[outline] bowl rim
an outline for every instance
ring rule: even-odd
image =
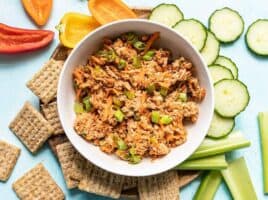
[[[87,34],[76,46],[71,52],[65,61],[59,77],[57,91],[57,98],[58,112],[59,118],[65,133],[70,142],[73,146],[85,159],[89,161],[93,164],[109,172],[120,175],[127,176],[133,176],[138,177],[154,175],[162,173],[171,169],[179,164],[174,162],[172,166],[164,164],[161,168],[150,173],[143,172],[141,171],[137,174],[119,171],[113,170],[108,166],[97,163],[92,158],[90,159],[79,147],[77,143],[72,140],[69,134],[72,134],[66,129],[62,119],[63,117],[61,113],[62,108],[60,95],[61,87],[62,80],[64,79],[64,72],[67,67],[67,65],[72,56],[83,44],[89,38],[103,29],[117,25],[123,23],[129,23],[133,22],[138,23],[146,23],[161,27],[167,31],[173,32],[179,37],[186,41],[187,45],[191,47],[191,48],[195,53],[202,64],[202,68],[203,68],[208,78],[208,88],[205,90],[209,90],[211,95],[210,100],[212,104],[208,106],[212,111],[208,114],[207,119],[208,122],[205,128],[207,133],[208,129],[209,131],[210,124],[212,120],[214,109],[215,100],[214,95],[213,82],[211,77],[207,66],[199,51],[191,44],[189,40],[179,33],[168,27],[162,24],[156,22],[150,21],[147,19],[123,19],[125,20],[120,20],[109,23],[101,26]],[[200,140],[197,146],[186,153],[185,160],[190,157],[203,141],[203,140]],[[203,134],[203,139],[206,137],[206,134]],[[92,142],[87,144],[92,145]],[[178,146],[173,149],[178,147]]]

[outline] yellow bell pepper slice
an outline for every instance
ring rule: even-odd
[[[69,12],[64,15],[61,20],[59,25],[56,26],[56,28],[59,32],[59,37],[61,44],[69,48],[74,48],[77,44],[80,41],[90,32],[100,26],[100,24],[96,21],[94,17],[78,13],[73,12]]]

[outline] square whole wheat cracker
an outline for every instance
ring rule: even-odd
[[[85,170],[83,178],[80,182],[78,187],[79,189],[90,193],[94,193],[98,195],[105,196],[113,198],[119,198],[121,193],[124,180],[124,176],[116,175],[108,172],[101,169],[96,166],[93,166],[89,163],[87,163],[87,166]]]
[[[6,181],[10,176],[12,171],[15,166],[17,161],[20,154],[20,149],[17,147],[4,141],[0,140],[0,181]]]
[[[36,153],[37,151],[45,142],[51,135],[53,131],[53,129],[47,120],[28,102],[26,102],[23,107],[12,122],[10,123],[9,127],[22,142],[32,153]]]
[[[41,163],[40,163],[32,169],[24,174],[21,178],[14,182],[12,186],[18,197],[22,200],[35,200],[39,199],[46,200],[63,200],[64,198],[64,194],[60,187],[58,186],[49,173]]]
[[[37,96],[38,96],[43,103],[47,104],[51,101],[56,98],[57,88],[60,73],[62,69],[64,62],[64,61],[59,60],[57,61],[53,59],[50,59],[49,61],[45,63],[43,67],[35,74],[31,80],[26,83],[27,87]]]
[[[50,148],[58,160],[58,157],[56,147],[58,145],[69,141],[66,135],[55,135],[57,136],[53,136],[48,139],[48,143]]]
[[[58,113],[57,106],[57,102],[55,101],[48,104],[41,105],[41,109],[44,116],[53,128],[54,129],[53,134],[54,135],[64,134],[64,131],[61,124]]]
[[[82,172],[84,168],[84,162],[80,155],[72,145],[70,142],[65,142],[67,143],[60,144],[56,146],[57,153],[66,184],[69,189],[71,189],[77,187],[81,177],[82,179]],[[70,176],[73,175],[72,177]]]
[[[179,187],[178,189],[179,182],[179,178],[177,172],[178,171],[168,171],[157,175],[145,177],[139,177],[138,180],[138,191],[140,200],[178,200],[179,198]]]

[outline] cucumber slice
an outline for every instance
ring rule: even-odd
[[[217,64],[225,67],[231,70],[232,73],[234,77],[234,79],[237,79],[238,77],[238,69],[236,65],[231,59],[224,56],[218,56],[218,57],[214,63],[215,64]]]
[[[152,11],[149,17],[149,20],[155,21],[166,25],[170,27],[171,27],[179,21],[181,21],[184,17],[182,12],[176,5],[172,4],[167,4],[163,3],[155,7]]]
[[[235,121],[234,118],[226,118],[222,117],[215,112],[214,113],[213,118],[208,132],[207,135],[208,136],[214,138],[220,138],[225,136],[229,134],[233,129],[235,125]]]
[[[220,48],[220,44],[218,40],[216,38],[214,34],[209,31],[208,31],[207,35],[207,39],[204,47],[201,52],[201,54],[205,61],[207,65],[210,65],[215,61],[219,54]]]
[[[218,40],[224,43],[227,43],[232,42],[238,39],[243,32],[244,30],[244,22],[242,18],[238,12],[227,7],[217,10],[213,13],[212,14],[209,19],[209,28],[215,35]]]
[[[248,90],[245,84],[238,80],[231,80],[225,79],[218,82],[214,85],[215,97],[215,111],[220,115],[223,117],[234,117],[244,110],[247,106],[249,102],[250,98]]]
[[[196,49],[200,51],[204,47],[206,40],[207,36],[207,32],[205,27],[202,23],[197,20],[193,19],[186,19],[188,20],[183,20],[175,24],[173,27],[175,31],[181,34],[187,39],[188,39],[193,46],[197,48]]]
[[[251,51],[258,55],[264,56],[268,56],[268,19],[258,19],[258,20],[252,23],[249,27],[246,34],[246,41],[247,45]]]
[[[217,65],[213,65],[209,66],[210,75],[211,75],[213,81],[213,85],[214,84],[219,81],[225,79],[234,79],[232,72],[227,68],[223,66]]]

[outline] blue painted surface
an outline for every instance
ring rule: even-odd
[[[48,147],[46,146],[36,155],[32,155],[8,129],[8,125],[26,100],[28,100],[38,107],[38,99],[26,88],[25,84],[49,57],[58,43],[56,36],[54,42],[48,47],[42,50],[32,53],[23,54],[14,56],[4,56],[0,55],[0,138],[8,141],[20,147],[22,152],[17,164],[9,180],[5,183],[0,183],[0,199],[5,199],[10,200],[17,199],[15,194],[11,188],[12,183],[39,162],[43,162],[45,166],[62,189],[66,195],[66,199],[96,199],[103,200],[108,198],[99,197],[74,190],[67,190],[58,164]],[[251,95],[251,101],[247,110],[237,117],[236,122],[236,129],[242,130],[246,136],[252,143],[251,147],[228,154],[228,159],[245,156],[254,186],[259,199],[268,199],[268,197],[263,195],[261,158],[258,128],[256,118],[258,112],[268,110],[268,95],[267,91],[268,81],[268,59],[257,57],[250,53],[246,48],[243,35],[235,44],[222,46],[220,53],[233,59],[239,68],[239,78],[247,84]],[[250,1],[252,0],[238,0],[234,1],[222,0],[200,0],[198,1],[190,0],[165,1],[165,2],[176,3],[184,13],[186,18],[196,18],[206,24],[209,16],[215,9],[228,6],[239,11],[245,21],[245,27],[258,18],[268,18],[268,4],[266,0]],[[24,12],[19,0],[0,0],[0,22],[15,26],[30,28],[37,28]],[[80,0],[54,0],[52,15],[48,23],[44,28],[54,30],[62,15],[68,11],[75,11],[83,13],[88,13],[86,1]],[[181,199],[187,200],[192,198],[199,184],[200,179],[181,190]],[[125,0],[129,5],[136,6],[154,6],[164,1],[162,0],[147,1],[137,0]],[[216,199],[220,200],[227,199],[232,199],[225,185],[222,184],[216,195]]]

